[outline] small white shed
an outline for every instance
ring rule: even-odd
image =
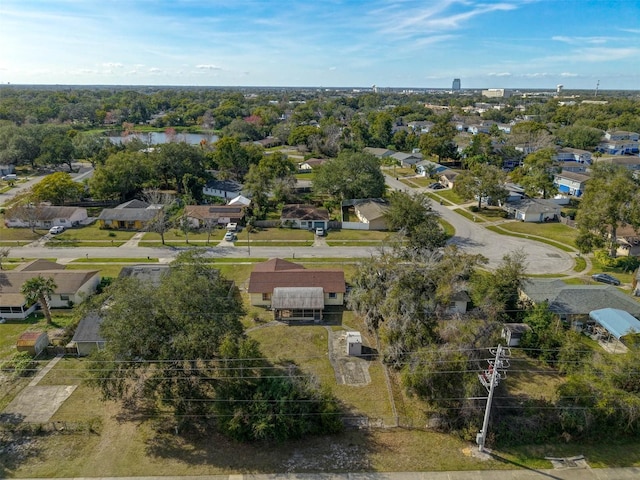
[[[346,333],[347,355],[354,356],[360,356],[362,353],[362,337],[360,332],[354,331],[349,331]]]

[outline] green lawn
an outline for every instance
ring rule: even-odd
[[[469,202],[461,197],[451,189],[442,189],[437,191],[434,193],[454,204],[460,205]]]
[[[76,241],[102,241],[109,243],[111,240],[116,241],[127,241],[138,232],[104,229],[100,229],[95,221],[94,223],[88,226],[77,228],[73,228],[66,230],[62,233],[55,236],[52,241],[67,241],[71,242]]]
[[[480,223],[485,221],[485,218],[480,215],[472,213],[462,208],[458,208],[453,211],[457,213],[472,221]]]
[[[536,235],[568,246],[575,247],[575,240],[578,234],[577,230],[561,223],[535,223],[515,221],[501,224],[500,227],[511,232],[528,235]]]

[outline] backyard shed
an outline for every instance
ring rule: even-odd
[[[354,356],[360,356],[362,353],[362,337],[360,332],[354,331],[349,331],[346,333],[347,355]]]
[[[531,330],[530,326],[526,324],[522,323],[508,323],[503,326],[501,337],[505,339],[507,346],[518,346],[522,337],[524,333]]]
[[[75,347],[78,356],[85,356],[97,349],[104,349],[106,342],[100,333],[100,328],[103,320],[98,312],[93,311],[83,318],[80,322],[72,339],[71,347]]]
[[[27,352],[35,356],[39,355],[49,344],[48,334],[46,332],[26,331],[18,339],[16,345],[17,350],[21,352]]]

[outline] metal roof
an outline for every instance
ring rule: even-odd
[[[286,288],[278,287],[273,289],[272,304],[272,309],[308,309],[321,310],[324,306],[324,293],[322,287],[290,287]]]
[[[640,333],[640,321],[627,312],[626,311],[612,308],[605,308],[590,312],[589,316],[603,327],[618,339],[630,333]]]

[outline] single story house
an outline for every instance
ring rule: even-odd
[[[312,205],[298,204],[283,205],[281,216],[281,223],[286,226],[290,226],[301,229],[312,229],[319,228],[328,229],[329,217],[328,209],[316,207]]]
[[[276,258],[256,265],[251,273],[247,290],[249,294],[251,306],[269,307],[273,311],[275,320],[308,320],[321,321],[324,309],[327,305],[343,305],[346,288],[343,270],[311,269],[306,269],[302,265]]]
[[[31,331],[26,331],[20,335],[16,343],[16,349],[20,352],[27,352],[37,357],[42,351],[44,351],[49,344],[49,340],[47,332]]]
[[[434,122],[423,120],[425,121],[413,121],[408,123],[407,125],[413,132],[418,134],[427,133],[432,129],[435,124]]]
[[[557,187],[560,193],[567,194],[579,197],[584,193],[585,186],[590,177],[586,174],[562,171],[561,173],[556,173],[554,176],[554,183]]]
[[[75,348],[78,356],[87,356],[95,350],[104,349],[106,342],[100,332],[103,319],[98,312],[93,311],[89,313],[82,319],[78,325],[71,341],[69,347]]]
[[[54,292],[49,299],[50,308],[68,308],[72,305],[81,303],[90,295],[95,292],[100,281],[100,272],[96,270],[64,270],[64,266],[45,260],[36,260],[13,270],[6,270],[0,271],[0,286],[2,294],[0,296],[0,317],[10,319],[24,319],[37,309],[37,302],[29,305],[21,292],[22,285],[28,280],[38,276],[52,279],[56,285]]]
[[[305,161],[297,163],[299,173],[307,173],[312,171],[318,167],[326,163],[328,159],[312,158]]]
[[[558,279],[530,278],[521,289],[519,298],[526,303],[537,304],[544,302],[548,303],[550,311],[560,316],[561,319],[575,326],[582,327],[588,320],[590,312],[604,308],[614,308],[626,311],[635,317],[640,316],[640,303],[634,300],[614,286],[608,285],[569,285]]]
[[[628,225],[623,227],[619,227],[616,232],[616,240],[618,245],[617,250],[617,256],[640,256],[640,232],[637,231],[632,227]]]
[[[239,223],[243,220],[245,207],[241,205],[187,205],[184,209],[184,214],[193,228],[197,229],[202,227],[219,225],[224,226],[230,223]]]
[[[165,207],[161,205],[150,204],[140,200],[131,200],[113,208],[103,209],[98,218],[97,221],[100,228],[142,231],[146,229],[149,223],[158,215],[158,211]]]
[[[281,145],[283,143],[277,138],[272,136],[268,136],[268,137],[253,142],[253,143],[261,146],[264,148],[269,148]]]
[[[442,173],[449,168],[440,164],[427,160],[423,160],[415,164],[415,170],[417,175],[423,176],[432,175],[438,175]]]
[[[354,206],[355,213],[360,222],[368,224],[368,230],[387,230],[386,214],[389,207],[388,203],[382,199],[366,199],[362,200],[357,200]]]
[[[25,205],[14,208],[8,209],[5,214],[5,225],[8,227],[32,227],[44,229],[48,229],[54,226],[61,226],[68,228],[79,225],[87,220],[88,216],[86,208],[67,206],[51,206],[47,205],[29,206]]]
[[[450,169],[445,171],[440,174],[440,183],[446,187],[449,188],[453,188],[454,184],[455,184],[455,180],[459,173],[453,170]]]
[[[242,185],[236,181],[230,180],[210,180],[203,188],[203,194],[225,199],[233,199],[242,193]]]
[[[396,152],[391,155],[391,158],[395,159],[402,167],[406,168],[410,168],[414,166],[419,162],[423,160],[422,154],[418,153],[412,153]]]
[[[363,150],[367,153],[371,154],[377,157],[378,158],[384,158],[389,157],[395,153],[397,153],[395,151],[384,148],[369,147],[365,147]]]
[[[167,264],[139,264],[135,265],[127,265],[122,268],[119,274],[119,278],[134,278],[144,283],[151,284],[155,286],[159,286],[164,275],[168,273],[171,267]]]
[[[561,209],[559,205],[550,200],[531,198],[522,198],[522,199],[504,203],[503,209],[505,210],[517,220],[525,222],[545,222],[557,220],[560,216]]]

